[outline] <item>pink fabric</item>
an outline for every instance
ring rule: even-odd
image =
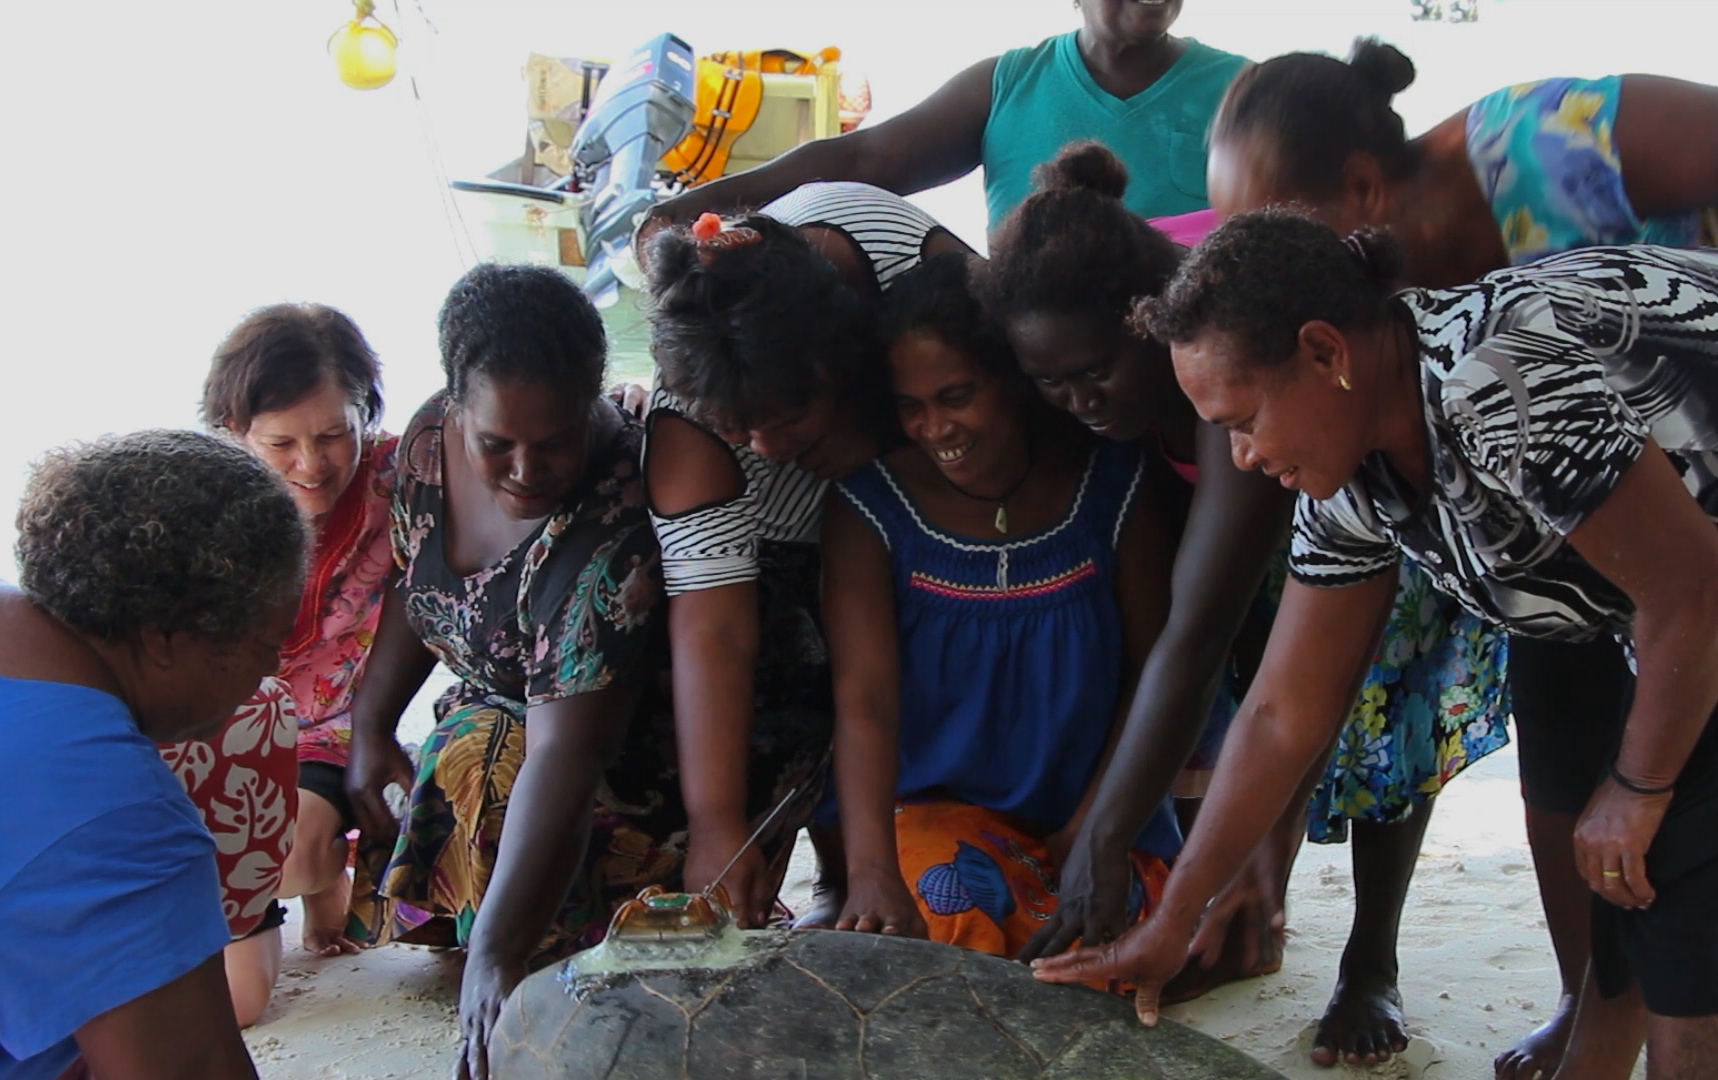
[[[1185,482],[1197,486],[1200,472],[1198,465],[1182,463],[1171,458],[1165,453],[1165,459],[1170,466]]]
[[[1208,209],[1173,216],[1150,219],[1149,223],[1176,243],[1189,247],[1195,246],[1217,227],[1219,221],[1215,211]]]
[[[319,610],[315,614],[315,634],[306,645],[283,655],[280,675],[290,687],[298,715],[298,759],[345,767],[349,755],[351,698],[371,648],[382,607],[383,591],[394,566],[389,530],[398,438],[386,436],[365,450],[367,466],[353,482],[365,481],[364,490],[347,493],[362,500],[353,538],[336,551],[317,551],[311,582],[325,582]]]

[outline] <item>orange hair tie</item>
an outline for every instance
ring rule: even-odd
[[[699,260],[703,265],[710,265],[720,252],[761,242],[764,236],[757,230],[743,226],[727,227],[722,219],[714,213],[704,213],[694,222],[690,230],[697,243]]]
[[[700,215],[692,225],[690,230],[694,238],[701,243],[706,243],[722,232],[724,225],[722,218],[716,214],[707,212]]]

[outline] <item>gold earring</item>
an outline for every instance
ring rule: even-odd
[[[1344,391],[1348,391],[1352,390],[1352,385],[1347,377],[1339,374],[1338,379],[1338,384]]]

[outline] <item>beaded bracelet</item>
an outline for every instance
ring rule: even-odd
[[[1660,787],[1648,787],[1640,784],[1626,777],[1619,771],[1614,760],[1609,767],[1609,774],[1612,780],[1627,791],[1641,796],[1658,796],[1670,793],[1676,788],[1674,783]]]

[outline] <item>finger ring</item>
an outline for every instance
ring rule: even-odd
[[[1601,875],[1605,878],[1612,879],[1624,877],[1622,871],[1618,870],[1603,870]]]

